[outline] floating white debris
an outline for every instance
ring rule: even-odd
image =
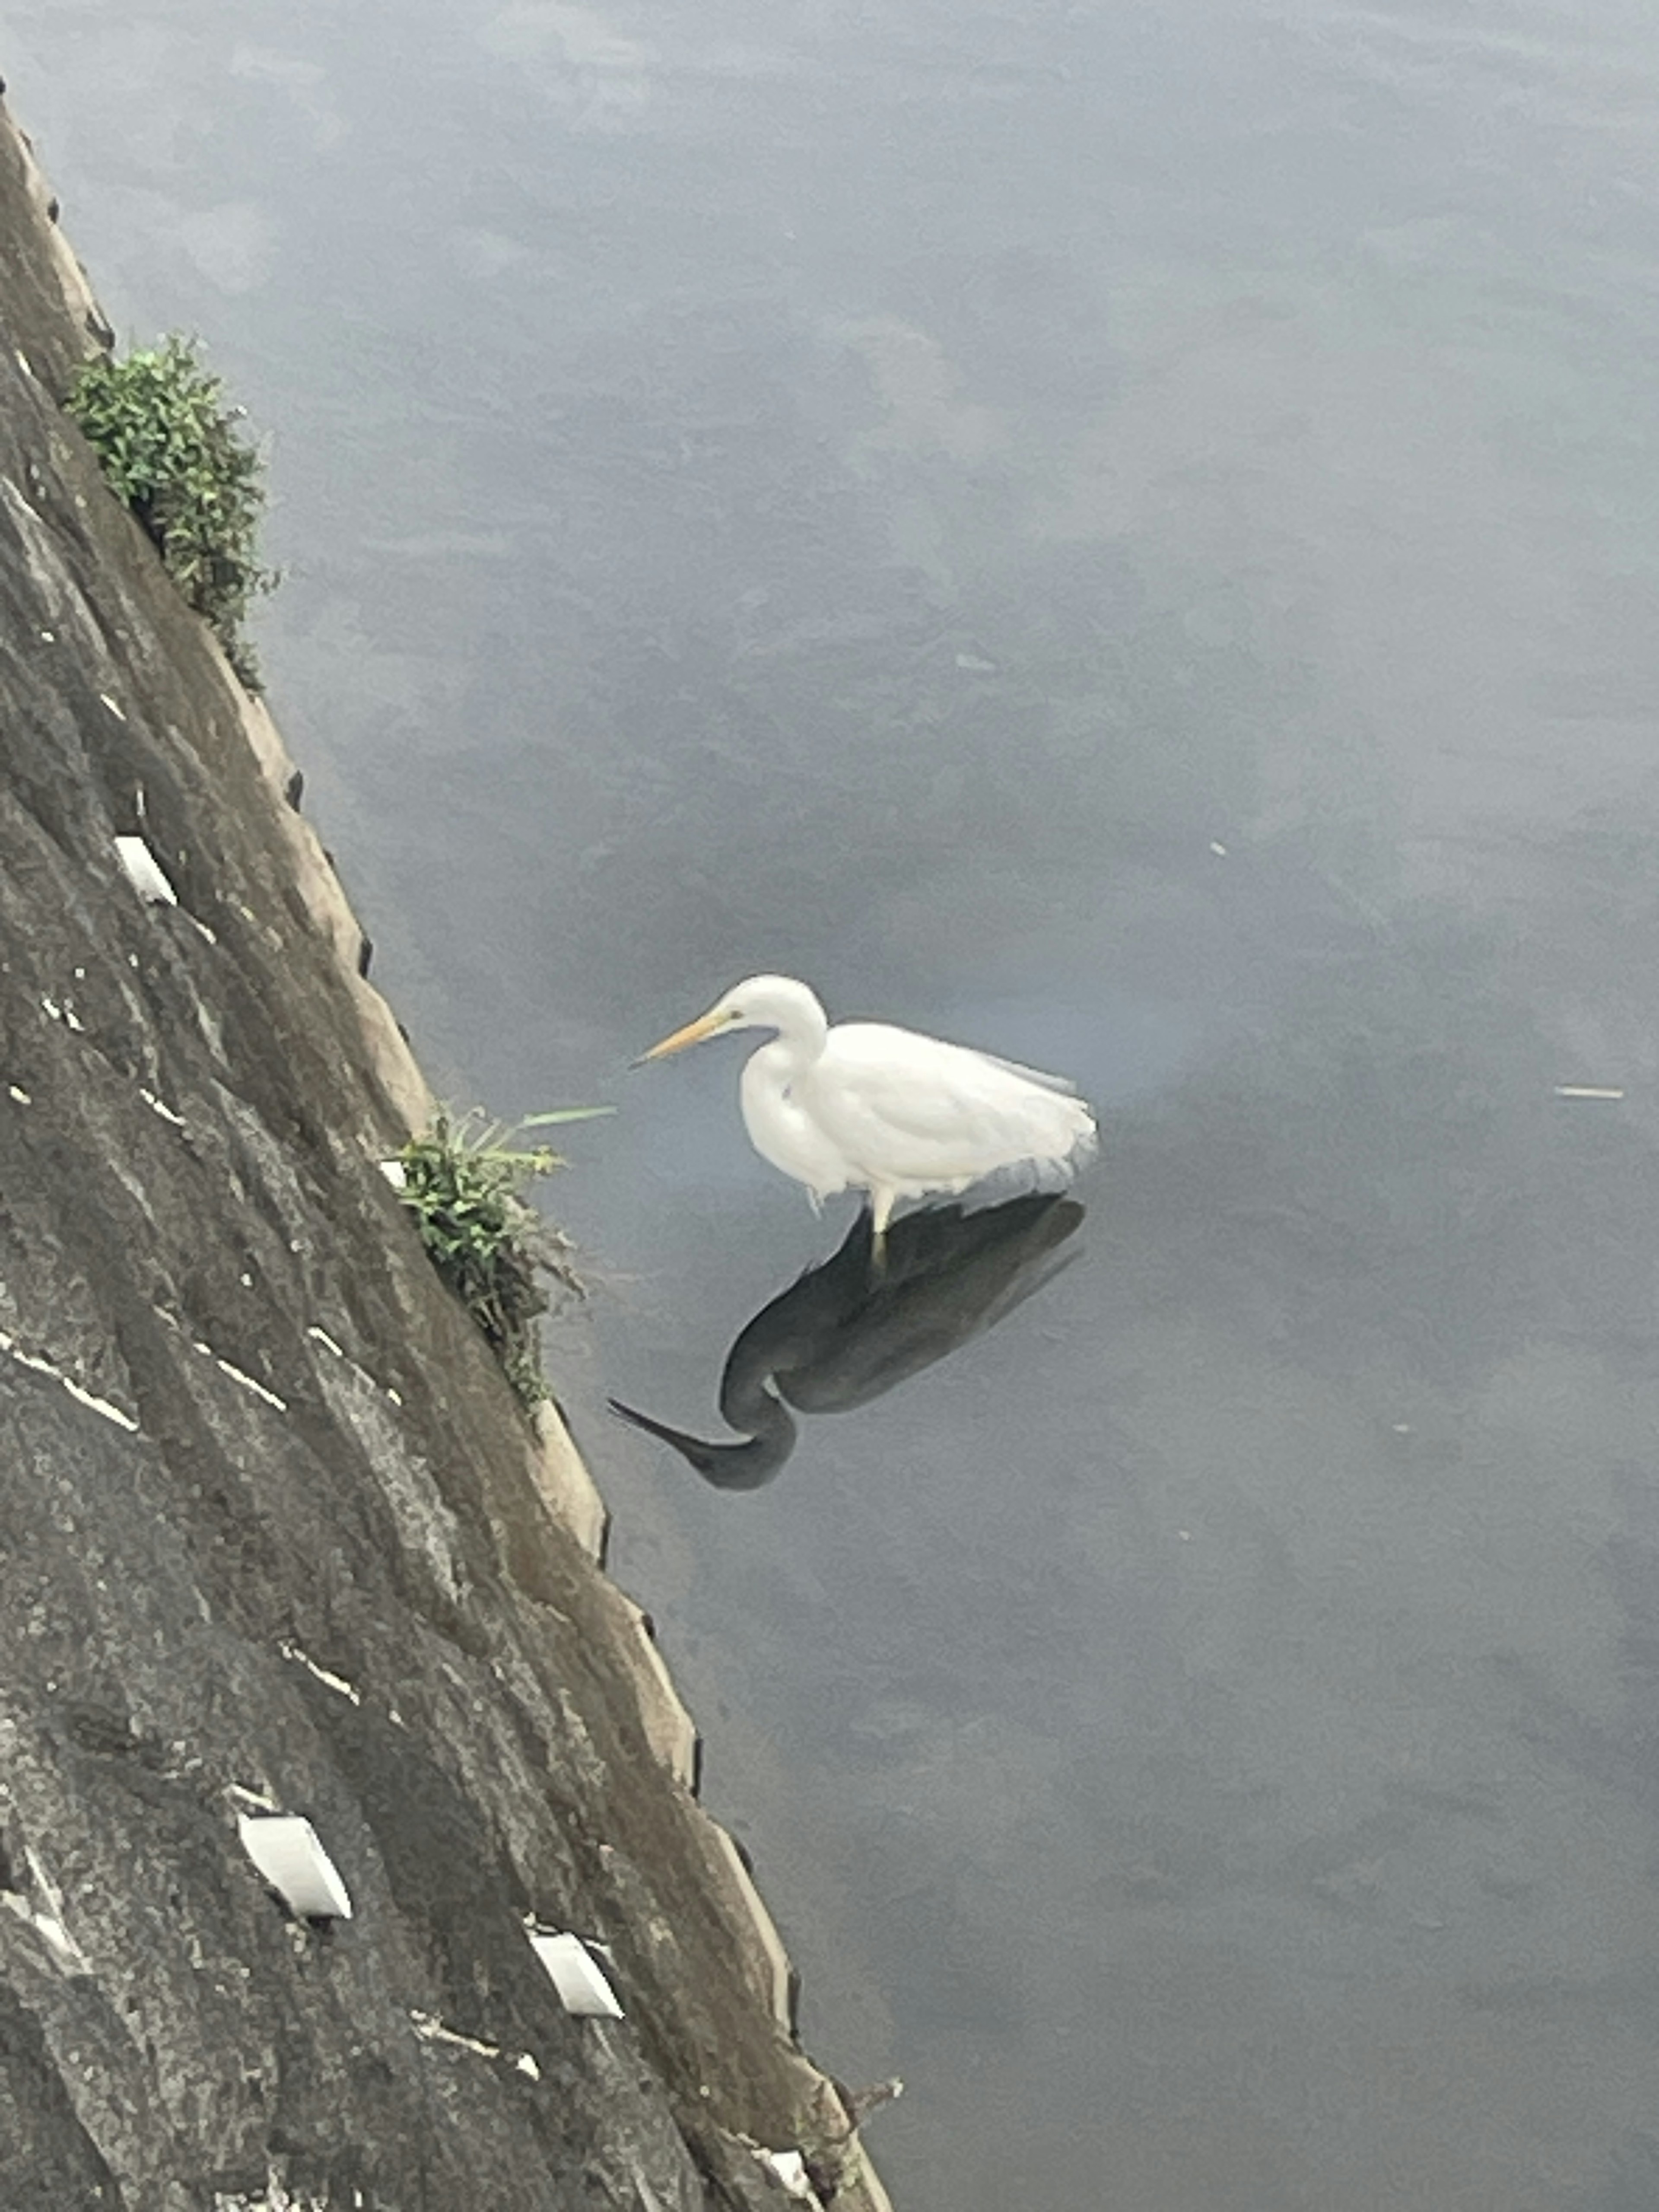
[[[532,1926],[528,1932],[531,1945],[553,1982],[567,2011],[574,2015],[621,2019],[626,2016],[606,1978],[584,1942],[574,1934],[546,1932]]]
[[[112,714],[125,723],[127,719],[122,708],[109,694],[100,693],[100,700]]]
[[[15,1084],[8,1084],[8,1094],[15,1103],[27,1106],[33,1103],[32,1095]]]
[[[791,2198],[801,2202],[814,2202],[814,2193],[803,2156],[799,2150],[766,2151],[761,2154],[763,2160],[771,2170]]]
[[[352,1918],[353,1909],[348,1891],[309,1820],[301,1816],[238,1814],[238,1825],[241,1843],[260,1875],[277,1892],[290,1911],[299,1917]]]
[[[173,885],[143,837],[137,836],[117,836],[113,841],[118,860],[131,883],[146,902],[177,905],[177,896]]]
[[[310,1325],[307,1332],[307,1335],[319,1343],[337,1358],[344,1359],[345,1355],[342,1347],[329,1334],[316,1325]]]
[[[404,1163],[395,1158],[389,1158],[380,1161],[380,1171],[393,1188],[401,1192],[407,1187],[407,1176]]]
[[[1228,848],[1225,844],[1218,841],[1211,840],[1209,845],[1209,850],[1214,855],[1225,858],[1228,854]]]
[[[1555,1085],[1554,1095],[1559,1097],[1585,1100],[1620,1101],[1626,1096],[1623,1088],[1578,1085]]]
[[[149,1090],[140,1085],[139,1096],[155,1114],[177,1127],[183,1128],[186,1126],[184,1118]]]

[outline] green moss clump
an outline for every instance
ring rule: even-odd
[[[278,576],[258,563],[254,545],[264,501],[264,459],[241,434],[242,410],[226,403],[222,380],[202,366],[195,341],[172,333],[155,348],[92,358],[80,368],[64,403],[97,454],[107,480],[142,523],[190,605],[207,618],[244,685],[255,693],[261,688],[256,656],[240,632],[249,602],[275,586]]]

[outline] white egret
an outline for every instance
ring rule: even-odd
[[[891,1210],[901,1200],[954,1195],[1001,1170],[1024,1166],[1066,1176],[1094,1146],[1096,1130],[1090,1110],[1068,1082],[989,1054],[881,1023],[830,1024],[820,1001],[805,984],[787,976],[763,974],[735,985],[706,1013],[661,1041],[641,1058],[655,1060],[729,1030],[771,1029],[776,1035],[748,1058],[741,1077],[741,1107],[750,1138],[764,1159],[806,1186],[814,1205],[849,1187],[869,1194],[873,1251],[879,1259]]]

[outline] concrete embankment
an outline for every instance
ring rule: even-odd
[[[556,1419],[532,1430],[470,1322],[440,1285],[378,1163],[427,1113],[427,1088],[387,1007],[361,973],[362,934],[313,832],[291,803],[293,769],[264,708],[247,698],[57,404],[76,361],[107,336],[24,143],[0,112],[0,2201],[8,2209],[366,2212],[680,2212],[787,2204],[794,2150],[839,2212],[885,2206],[838,2096],[793,2044],[789,1967],[733,1845],[695,1802],[695,1737],[640,1616],[599,1569],[603,1509]],[[350,1919],[290,1915],[242,1848],[240,1820],[278,1814],[307,1819],[353,1903]],[[530,1923],[583,1936],[622,2004],[622,2019],[571,2014],[530,1940]],[[133,855],[146,854],[172,896],[147,896]]]

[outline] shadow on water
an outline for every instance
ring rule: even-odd
[[[774,1478],[793,1451],[798,1432],[793,1413],[834,1413],[863,1406],[990,1328],[1063,1268],[1075,1254],[1055,1256],[1080,1225],[1085,1209],[1077,1200],[1051,1194],[1029,1194],[974,1212],[953,1205],[910,1214],[889,1229],[884,1268],[872,1266],[869,1214],[862,1212],[836,1253],[767,1304],[739,1332],[725,1362],[719,1392],[720,1413],[741,1441],[707,1442],[612,1399],[611,1409],[623,1419],[670,1444],[708,1482],[725,1490],[756,1490]]]

